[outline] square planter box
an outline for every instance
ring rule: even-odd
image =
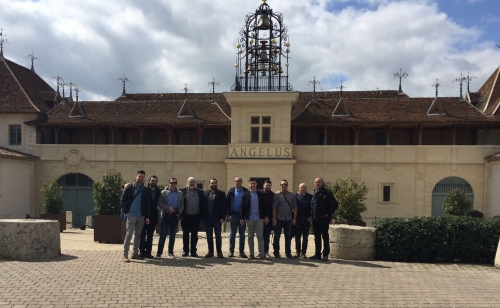
[[[40,218],[45,219],[55,220],[59,220],[60,228],[60,232],[64,232],[62,231],[66,230],[66,213],[60,213],[56,214],[40,214]]]
[[[113,243],[123,243],[125,238],[126,227],[126,223],[121,221],[119,215],[94,215],[93,228],[94,226],[94,241],[98,241],[100,243],[104,242]]]

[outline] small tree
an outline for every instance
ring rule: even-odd
[[[472,205],[472,201],[466,194],[463,190],[456,188],[448,192],[444,200],[443,205],[444,212],[448,215],[461,216],[466,216],[471,209]]]
[[[101,181],[94,182],[93,187],[93,192],[95,204],[94,210],[97,214],[108,215],[118,215],[120,212],[120,199],[122,194],[124,181],[120,173],[105,173]]]
[[[330,189],[334,195],[339,204],[339,208],[335,212],[333,218],[339,221],[354,222],[358,222],[362,221],[361,213],[367,210],[367,209],[364,203],[368,189],[363,183],[360,183],[356,180],[349,177],[344,179],[338,179]]]
[[[62,193],[63,192],[62,187],[61,188],[55,180],[51,182],[43,184],[41,192],[43,197],[43,209],[46,214],[56,214],[61,213],[64,206],[64,201]]]

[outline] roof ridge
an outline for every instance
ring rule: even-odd
[[[495,85],[497,82],[500,71],[500,65],[496,70],[496,75],[491,87],[490,92],[486,101],[486,104],[484,104],[484,108],[482,112],[485,113],[488,108],[490,101],[491,96],[495,87]],[[493,73],[494,75],[495,73],[495,72]]]

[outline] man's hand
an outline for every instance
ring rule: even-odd
[[[228,216],[227,220],[230,222],[234,221],[233,220],[232,216]]]
[[[281,191],[276,191],[275,195],[276,194],[281,194],[283,192]]]
[[[272,223],[274,227],[275,225],[276,227],[277,223],[276,218],[275,220],[274,218]]]
[[[240,225],[244,226],[243,225],[245,224],[245,220],[244,219],[240,219]]]
[[[148,219],[147,217],[145,221],[147,225],[150,223],[149,217]]]
[[[171,206],[170,208],[169,206],[169,211],[170,213],[174,213],[175,211],[175,209]]]
[[[126,183],[126,185],[125,183],[123,188],[126,189],[131,185],[130,183]]]
[[[312,222],[312,217],[310,217],[308,218],[307,219],[308,222]]]
[[[269,223],[269,219],[266,217],[264,220],[264,224],[267,225]]]
[[[292,219],[292,225],[296,225],[296,219],[294,219],[296,218]]]
[[[224,223],[225,220],[224,219],[220,219],[220,222],[221,224]]]

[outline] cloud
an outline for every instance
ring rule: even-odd
[[[108,1],[42,0],[37,3],[0,0],[0,20],[11,44],[6,47],[4,53],[7,58],[29,67],[29,59],[25,58],[32,50],[40,61],[34,64],[37,72],[53,86],[52,77],[58,72],[69,80],[77,82],[84,91],[79,94],[82,100],[114,99],[121,95],[122,87],[116,80],[124,73],[133,80],[127,84],[127,93],[181,92],[185,82],[193,92],[210,92],[207,82],[214,78],[222,84],[218,91],[228,91],[234,82],[235,70],[236,45],[245,15],[255,11],[261,1],[190,0],[186,1]],[[299,1],[269,0],[268,4],[276,11],[282,11],[291,41],[290,82],[295,90],[310,91],[311,87],[306,85],[314,76],[321,79],[323,89],[335,89],[342,78],[348,90],[397,89],[398,81],[393,79],[393,74],[401,68],[410,75],[403,82],[403,91],[412,96],[433,96],[433,89],[430,85],[438,78],[446,85],[440,90],[443,95],[458,96],[458,86],[450,82],[462,73],[469,71],[477,78],[471,89],[477,89],[500,63],[500,53],[494,50],[493,42],[479,42],[480,30],[460,26],[439,10],[432,1],[396,1],[382,0],[336,1]]]

